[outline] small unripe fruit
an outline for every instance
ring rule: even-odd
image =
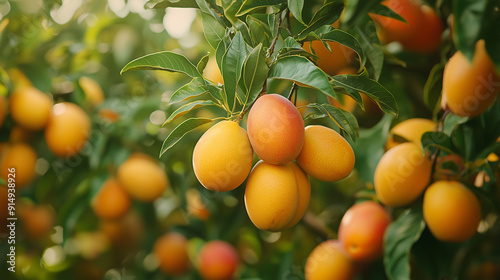
[[[15,143],[6,147],[0,157],[0,175],[4,180],[8,182],[9,174],[15,174],[15,184],[17,191],[27,186],[34,179],[36,174],[35,169],[36,162],[38,157],[34,149],[30,146],[26,144],[22,143]],[[15,171],[11,173],[8,169],[15,168]]]
[[[318,245],[318,246],[312,251],[307,259],[305,266],[305,280],[322,280],[326,279],[345,280],[349,280],[354,279],[356,269],[354,264],[338,240],[328,240]]]
[[[412,142],[407,142],[399,145],[391,149],[384,154],[377,165],[374,176],[374,185],[377,196],[382,203],[389,206],[398,207],[405,206],[416,200],[423,192],[430,180],[432,166],[432,162],[423,153],[421,147]]]
[[[199,253],[198,260],[198,269],[204,280],[228,280],[233,279],[239,262],[239,258],[234,248],[227,242],[215,240],[207,242],[202,248]]]
[[[253,168],[247,181],[244,198],[246,209],[250,219],[256,227],[263,230],[274,231],[281,231],[291,222],[295,215],[298,204],[298,189],[294,170],[288,165],[283,166],[279,165],[274,165],[259,161]]]
[[[354,205],[347,211],[341,221],[339,228],[339,239],[350,256],[353,260],[363,262],[371,262],[381,257],[383,253],[383,243],[385,230],[391,222],[391,218],[385,209],[377,203],[372,201],[366,201]]]
[[[299,155],[296,160],[300,167],[308,174],[316,179],[329,182],[336,181],[346,178],[350,174],[354,167],[355,159],[354,153],[349,143],[339,134],[330,128],[318,125],[311,125],[305,128],[305,139],[303,147]]]
[[[117,171],[117,176],[118,180],[128,194],[135,199],[145,202],[150,202],[160,197],[169,184],[167,177],[163,169],[159,166],[157,162],[147,155],[143,154],[134,154],[124,162],[120,166]]]
[[[455,181],[438,181],[429,186],[424,195],[423,208],[424,218],[430,231],[437,239],[447,242],[462,242],[472,237],[476,232],[481,220],[481,206],[476,196],[467,188],[459,182]]]
[[[63,102],[54,105],[50,114],[50,118],[45,131],[45,139],[51,151],[58,156],[62,157],[75,155],[83,148],[87,141],[91,130],[91,124],[89,116],[78,105],[67,102]]]
[[[274,164],[285,164],[295,159],[299,154],[304,142],[304,123],[300,113],[294,105],[289,100],[282,96],[277,94],[266,94],[258,99],[249,111],[247,123],[248,135],[250,142],[258,157],[267,163]]]
[[[253,153],[246,131],[235,122],[231,121],[223,121],[218,123],[205,132],[196,144],[193,154],[193,166],[194,172],[198,180],[205,188],[215,191],[229,191],[234,189],[244,182],[252,167]]]
[[[159,267],[165,274],[174,275],[181,275],[185,273],[189,270],[190,266],[190,261],[188,255],[188,242],[186,238],[182,235],[178,233],[173,232],[162,235],[158,238],[155,243],[153,248],[153,252],[155,256],[159,263]]]
[[[52,106],[52,101],[50,97],[33,87],[23,87],[13,92],[9,99],[10,113],[14,121],[18,124],[30,130],[42,130],[47,124]]]
[[[101,218],[106,219],[115,219],[124,216],[131,206],[131,200],[129,196],[118,181],[117,179],[113,178],[109,178],[104,182],[99,191],[94,198],[92,202],[92,207],[96,215]]]
[[[486,51],[484,40],[480,40],[476,43],[475,52],[471,63],[459,50],[450,58],[445,67],[443,76],[442,107],[449,110],[456,115],[466,117],[472,117],[477,116],[487,110],[497,97],[500,87],[500,76],[497,72],[494,64]]]

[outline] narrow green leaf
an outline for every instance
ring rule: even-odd
[[[226,27],[231,26],[231,24],[225,17],[223,8],[217,5],[215,0],[195,0],[202,13],[206,13],[206,14],[210,15],[219,22],[219,24],[225,28]]]
[[[179,117],[190,111],[203,106],[211,105],[215,105],[217,104],[210,100],[200,100],[185,104],[183,105],[177,109],[171,114],[170,115],[163,125],[167,124]]]
[[[245,94],[246,96],[244,106],[248,104],[252,104],[262,90],[263,85],[266,80],[269,69],[266,63],[263,49],[262,44],[259,44],[250,54],[244,64],[243,71],[242,79],[245,90]]]
[[[200,59],[197,65],[197,69],[199,73],[203,73],[204,70],[209,60],[209,53],[208,53]]]
[[[319,110],[328,116],[338,125],[340,129],[346,132],[354,142],[359,136],[359,126],[356,118],[349,112],[331,105],[329,104],[320,104]]]
[[[434,131],[430,132],[426,132],[422,135],[421,140],[422,145],[424,149],[427,149],[431,147],[438,148],[447,152],[448,153],[452,154],[456,154],[457,152],[455,148],[452,143],[451,138],[446,134],[442,132]]]
[[[164,51],[162,52],[152,53],[136,59],[130,62],[121,70],[121,74],[127,71],[138,70],[162,70],[172,72],[178,72],[183,73],[191,77],[201,77],[201,75],[198,71],[196,67],[184,56],[180,54],[168,51]]]
[[[220,41],[216,49],[216,53],[215,55],[217,64],[219,67],[219,69],[222,69],[222,61],[225,54],[231,43],[231,39],[226,32],[226,35],[224,39]]]
[[[191,118],[186,120],[173,129],[164,141],[161,149],[160,158],[167,150],[171,148],[177,143],[189,132],[195,129],[200,126],[214,121],[213,119],[203,118]]]
[[[193,78],[190,82],[184,85],[174,92],[170,98],[168,102],[169,104],[173,104],[178,102],[187,100],[201,95],[208,92],[208,89],[206,85],[204,80],[201,78]]]
[[[235,21],[234,26],[237,30],[240,34],[241,33],[246,43],[252,46],[252,47],[257,45],[259,43],[254,41],[251,35],[250,30],[247,24],[244,22],[238,19],[239,20]]]
[[[387,276],[391,280],[403,280],[410,279],[410,256],[412,245],[418,241],[425,228],[425,224],[421,210],[409,209],[402,214],[396,221],[392,222],[386,230],[384,237],[384,265]]]
[[[348,134],[350,138],[354,141],[359,137],[359,126],[357,120],[351,113],[344,110],[328,104],[311,103],[305,106],[306,107],[316,108],[321,114],[313,113],[306,116],[309,119],[315,119],[325,117],[329,117],[338,125],[340,129]]]
[[[379,3],[370,11],[370,13],[380,15],[398,20],[404,23],[407,23],[407,21],[401,16],[396,12],[392,10],[388,7]]]
[[[292,37],[287,37],[284,42],[283,48],[295,48],[299,49],[303,47]]]
[[[453,40],[458,49],[471,61],[475,50],[475,45],[482,33],[481,32],[482,24],[485,20],[486,9],[488,4],[488,0],[464,1],[458,0],[454,0],[452,5],[454,17],[454,29]],[[497,35],[498,26],[495,29]]]
[[[236,15],[241,7],[243,3],[243,0],[234,0],[230,1],[227,1],[231,3],[223,8],[226,16],[233,24],[237,22],[238,20],[237,16]]]
[[[288,56],[277,60],[271,67],[268,78],[282,79],[294,81],[317,89],[329,96],[336,98],[335,93],[330,85],[326,74],[322,71],[308,59],[300,56]]]
[[[243,4],[236,15],[237,16],[241,16],[255,9],[262,7],[277,5],[282,4],[286,2],[285,0],[244,0]]]
[[[249,49],[244,40],[242,36],[241,32],[238,32],[233,39],[227,51],[222,60],[222,74],[224,82],[224,89],[226,97],[227,103],[227,107],[232,113],[233,108],[234,110],[237,91],[238,82],[240,78],[244,62],[247,57],[249,53]]]
[[[430,110],[434,111],[435,107],[439,106],[438,102],[441,96],[442,88],[442,82],[445,63],[439,63],[434,66],[431,71],[425,84],[424,89],[424,102]]]
[[[290,11],[297,20],[304,25],[307,25],[303,22],[302,15],[302,10],[304,6],[304,0],[287,0],[288,4],[288,7]]]
[[[309,33],[314,31],[324,25],[330,25],[339,19],[344,7],[343,1],[336,0],[326,4],[319,10],[315,13],[312,19],[309,23],[307,27],[298,34],[298,38],[301,39],[308,35]]]
[[[201,13],[202,17],[202,20],[205,38],[206,38],[208,43],[212,46],[212,48],[216,49],[219,44],[223,39],[225,35],[225,29],[212,15],[205,13]]]
[[[378,37],[376,32],[376,28],[374,22],[366,15],[366,23],[361,26],[355,26],[354,31],[356,36],[366,54],[367,61],[367,68],[372,78],[377,82],[381,74],[384,61],[384,53]],[[361,62],[361,68],[364,64],[364,61]]]
[[[386,113],[398,115],[399,111],[397,103],[393,95],[384,87],[379,83],[362,75],[337,75],[332,77],[331,85],[338,86],[348,88],[365,93],[369,97]]]
[[[249,27],[251,36],[252,37],[254,42],[258,43],[262,43],[264,47],[268,47],[270,44],[271,37],[271,33],[268,26],[261,21],[256,18],[252,16],[248,15],[246,18],[246,21]]]
[[[221,88],[210,83],[207,86],[209,94],[216,100],[217,100],[220,105],[227,111],[229,110],[225,107],[225,97],[222,93],[222,89]]]
[[[198,5],[197,5],[195,0],[150,0],[145,4],[145,8],[150,9],[164,9],[168,7],[192,8],[198,8]]]
[[[330,41],[334,41],[344,45],[350,48],[356,52],[359,56],[363,64],[365,60],[365,58],[364,51],[359,42],[354,36],[342,30],[338,29],[335,29],[325,34],[321,34],[320,37],[323,40]]]

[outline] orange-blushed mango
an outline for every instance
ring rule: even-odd
[[[344,215],[339,226],[339,239],[349,255],[353,260],[361,262],[371,262],[381,257],[383,253],[383,248],[384,234],[386,229],[391,222],[391,218],[387,211],[379,204],[373,201],[365,201],[354,205],[348,209]]]
[[[296,160],[300,167],[309,175],[317,179],[328,182],[341,180],[349,175],[354,168],[355,156],[351,146],[339,133],[327,127],[318,125],[310,125],[305,128],[305,139],[303,147],[299,155]]]
[[[257,100],[249,111],[247,123],[248,137],[253,148],[258,157],[264,161],[271,164],[285,164],[295,159],[299,154],[304,142],[304,123],[300,113],[293,103],[281,95],[275,94],[265,94]]]

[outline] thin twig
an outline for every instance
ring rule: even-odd
[[[331,239],[335,239],[337,238],[337,234],[332,230],[326,227],[326,226],[323,221],[322,221],[310,211],[307,211],[303,217],[302,219],[302,223],[308,228],[314,232],[319,235],[320,238],[324,240]]]
[[[274,49],[276,45],[280,35],[280,30],[282,26],[283,18],[281,14],[282,13],[280,13],[278,21],[278,25],[276,35],[273,40],[268,50],[267,55],[269,57],[271,57],[274,51]]]

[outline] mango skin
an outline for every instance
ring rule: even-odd
[[[308,208],[310,200],[311,192],[311,188],[310,181],[307,174],[300,168],[296,162],[293,161],[287,164],[287,166],[291,167],[295,174],[298,191],[298,202],[297,209],[294,216],[287,226],[282,230],[285,230],[291,228],[297,224],[301,220]]]
[[[259,98],[254,104],[250,110],[248,115],[247,126],[249,140],[258,157],[264,161],[271,164],[285,164],[295,159],[301,151],[304,140],[304,123],[301,115],[297,108],[286,98],[277,94],[266,94]]]
[[[349,255],[353,260],[361,262],[371,262],[383,256],[383,244],[385,231],[391,222],[391,218],[388,212],[379,204],[373,201],[364,201],[350,207],[342,219],[340,224],[338,233],[339,239]]]
[[[487,110],[496,99],[500,90],[500,76],[496,70],[494,65],[485,48],[485,44],[484,40],[479,40],[476,44],[472,64],[459,50],[450,58],[445,67],[443,75],[442,107],[449,110],[456,115],[466,117],[475,117]]]
[[[424,195],[423,206],[423,215],[427,225],[432,234],[439,240],[446,242],[462,242],[472,237],[477,231],[481,218],[481,205],[475,194],[461,183],[457,181],[437,181],[428,187]]]
[[[206,189],[223,192],[233,190],[244,182],[251,170],[253,159],[253,151],[248,138],[246,131],[235,122],[231,121],[221,121],[206,131],[196,144],[193,154],[193,166],[194,172],[198,180]]]
[[[270,231],[281,231],[291,222],[295,215],[298,205],[298,196],[299,194],[295,174],[292,168],[287,165],[274,165],[259,161],[253,168],[247,181],[244,198],[246,209],[250,219],[255,226],[260,229]]]
[[[408,205],[417,199],[423,192],[429,183],[431,176],[432,163],[423,153],[420,146],[412,142],[408,142],[400,144],[386,152],[382,157],[376,167],[374,177],[374,185],[377,196],[384,205],[395,207],[400,207]]]
[[[132,198],[145,202],[151,202],[160,197],[169,186],[169,182],[164,170],[159,166],[157,161],[145,154],[138,153],[132,155],[124,162],[120,166],[117,171],[117,178],[123,188]]]
[[[354,279],[356,272],[356,267],[354,263],[348,255],[343,247],[338,240],[327,240],[318,245],[310,254],[306,261],[305,268],[305,280],[321,280],[325,279],[346,280],[350,280]]]
[[[228,280],[235,279],[236,270],[239,264],[239,257],[236,251],[232,245],[224,241],[218,240],[213,240],[206,243],[199,252],[198,259],[198,270],[204,280]]]
[[[348,142],[337,132],[327,127],[318,125],[311,125],[305,128],[305,139],[303,147],[299,155],[296,160],[300,167],[308,174],[316,179],[328,182],[338,181],[345,178],[350,174],[354,167],[355,159],[354,151]]]

